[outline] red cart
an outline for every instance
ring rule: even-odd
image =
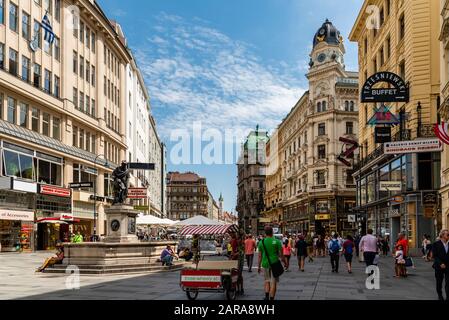
[[[212,261],[206,261],[202,260],[184,268],[181,272],[180,277],[180,285],[183,291],[185,291],[189,300],[195,300],[200,292],[210,292],[225,293],[227,300],[235,300],[237,295],[238,271],[238,261],[234,260]],[[216,226],[190,226],[186,227],[181,231],[180,235],[222,235],[231,232],[238,232],[238,227],[235,225],[220,225]]]

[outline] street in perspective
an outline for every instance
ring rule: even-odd
[[[65,0],[0,0],[0,300],[173,300],[176,316],[197,315],[211,318],[211,309],[189,309],[189,301],[238,303],[254,302],[240,309],[226,309],[225,315],[279,315],[279,309],[263,309],[277,301],[345,300],[350,301],[449,301],[449,0],[258,1],[174,1]]]

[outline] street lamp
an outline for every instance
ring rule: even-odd
[[[97,238],[97,214],[96,209],[97,191],[97,187],[98,171],[95,179],[93,184],[94,186],[94,229],[93,242],[96,242]],[[97,161],[99,157],[103,157],[105,160],[105,167],[108,168],[109,166],[108,162],[105,156],[100,154],[101,155],[97,155],[94,161],[94,167],[95,171],[97,171],[96,167]]]

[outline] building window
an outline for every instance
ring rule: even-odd
[[[368,39],[367,36],[364,40],[364,52],[366,56],[368,52]]]
[[[44,112],[43,114],[42,127],[42,134],[46,136],[50,136],[50,114]]]
[[[78,129],[75,125],[73,128],[72,135],[73,140],[72,141],[73,146],[76,147],[78,146]]]
[[[58,99],[60,96],[60,78],[55,75],[54,78],[54,94]]]
[[[375,57],[373,61],[373,73],[376,73],[378,69],[377,61],[377,57]]]
[[[21,103],[19,105],[19,125],[22,127],[27,128],[28,126],[28,110],[29,108],[27,104]]]
[[[14,75],[17,76],[18,72],[18,52],[10,48],[9,51],[9,72]]]
[[[79,74],[81,78],[84,78],[84,60],[83,56],[80,56],[80,69]]]
[[[33,72],[34,70],[33,79],[33,83],[35,87],[40,88],[41,86],[41,66],[35,63],[34,65]]]
[[[81,129],[79,131],[79,143],[78,147],[81,149],[84,149],[84,131],[85,130]]]
[[[399,74],[401,78],[405,80],[406,73],[405,64],[405,60],[403,60],[399,65]]]
[[[96,84],[96,70],[95,66],[92,65],[91,70],[91,83],[94,88]]]
[[[53,135],[52,133],[53,138],[59,140],[61,139],[60,134],[61,121],[60,118],[57,118],[53,117]]]
[[[28,40],[30,39],[31,25],[31,20],[30,15],[23,11],[22,14],[22,35],[24,39]]]
[[[92,32],[91,37],[91,49],[94,54],[96,51],[96,36],[94,32]]]
[[[18,32],[18,7],[14,3],[10,2],[9,13],[9,25],[11,30],[15,32]]]
[[[92,135],[92,143],[91,150],[93,151],[90,151],[96,154],[97,153],[96,148],[96,135]]]
[[[54,56],[57,61],[60,61],[60,42],[59,38],[55,37],[54,42]]]
[[[5,24],[5,14],[4,10],[5,6],[5,0],[0,0],[0,24]]]
[[[96,100],[92,99],[91,104],[91,115],[96,118],[96,108],[95,101]]]
[[[326,157],[326,146],[324,145],[319,145],[318,148],[318,159],[325,159]]]
[[[73,71],[76,75],[78,72],[78,55],[76,51],[73,51]]]
[[[73,101],[72,101],[76,109],[77,107],[78,109],[78,90],[75,88],[73,88]]]
[[[39,121],[40,115],[40,110],[35,107],[33,107],[32,110],[32,120],[31,118],[32,125],[31,127],[32,131],[39,133],[39,125],[40,119]]]
[[[386,0],[386,7],[385,5],[386,16],[389,16],[390,15],[391,1],[392,0]]]
[[[90,34],[91,34],[90,30],[86,25],[86,33],[85,31],[86,37],[86,44],[87,48],[91,49],[90,48],[91,43]]]
[[[350,112],[354,112],[355,110],[355,105],[354,101],[350,101],[350,105],[349,110]]]
[[[29,155],[8,150],[3,150],[3,161],[4,159],[3,168],[3,174],[6,176],[16,177],[28,180],[34,180],[34,165],[32,156]]]
[[[34,20],[34,33],[37,40],[37,47],[40,48],[41,48],[41,27],[40,22],[39,22],[36,20]]]
[[[317,111],[319,114],[322,110],[321,102],[318,102],[317,105]]]
[[[84,41],[84,23],[82,22],[80,22],[79,39],[83,44]]]
[[[31,81],[30,80],[30,61],[27,57],[23,56],[22,57],[22,79],[27,82]]]
[[[381,28],[384,23],[385,19],[384,9],[383,6],[380,10],[379,16],[380,18],[380,26]]]
[[[44,88],[45,92],[51,94],[52,90],[52,75],[50,71],[46,69],[45,68],[45,73]]]
[[[86,104],[85,111],[88,114],[90,114],[90,97],[86,95],[85,104]]]
[[[91,72],[90,69],[90,65],[89,61],[86,61],[86,79],[87,83],[90,83],[91,74],[89,73]]]
[[[44,0],[44,6],[43,4],[44,11],[47,11],[51,16],[52,12],[52,1],[54,0]]]
[[[61,10],[61,0],[55,0],[55,17],[56,21],[60,22]]]
[[[85,108],[84,110],[85,107],[84,102],[84,94],[85,93],[81,92],[79,94],[79,110],[83,112],[84,112]]]
[[[89,132],[87,132],[86,135],[86,151],[90,152],[91,142],[91,137]]]
[[[318,126],[318,135],[321,136],[326,134],[326,128],[325,123],[320,123]]]
[[[7,121],[13,124],[16,124],[16,100],[10,97],[8,97],[7,114]]]
[[[385,62],[384,52],[384,48],[382,47],[380,50],[380,65],[383,66]]]
[[[405,18],[404,13],[399,19],[399,41],[401,41],[405,36]]]
[[[353,122],[346,122],[346,134],[352,134],[350,135],[354,134],[353,126]]]
[[[387,39],[386,50],[386,55],[387,59],[390,58],[391,54],[391,39],[390,35]]]
[[[52,185],[61,186],[62,182],[62,165],[58,163],[55,163],[41,159],[38,159],[38,182],[42,184],[47,184]]]
[[[5,48],[4,44],[0,43],[0,69],[5,69],[5,56],[4,51],[5,53]]]
[[[317,172],[316,170],[317,181],[316,181],[318,186],[321,186],[326,184],[325,177],[325,171],[323,170],[318,170]]]

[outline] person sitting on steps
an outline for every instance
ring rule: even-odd
[[[57,249],[56,256],[51,257],[46,259],[42,266],[37,269],[36,272],[42,272],[47,268],[52,266],[56,264],[62,264],[64,257],[64,249],[62,243],[59,243],[56,245]]]
[[[170,245],[168,245],[162,252],[160,257],[163,267],[164,265],[171,266],[173,265],[173,260],[174,258],[178,259],[178,257],[172,250]]]

